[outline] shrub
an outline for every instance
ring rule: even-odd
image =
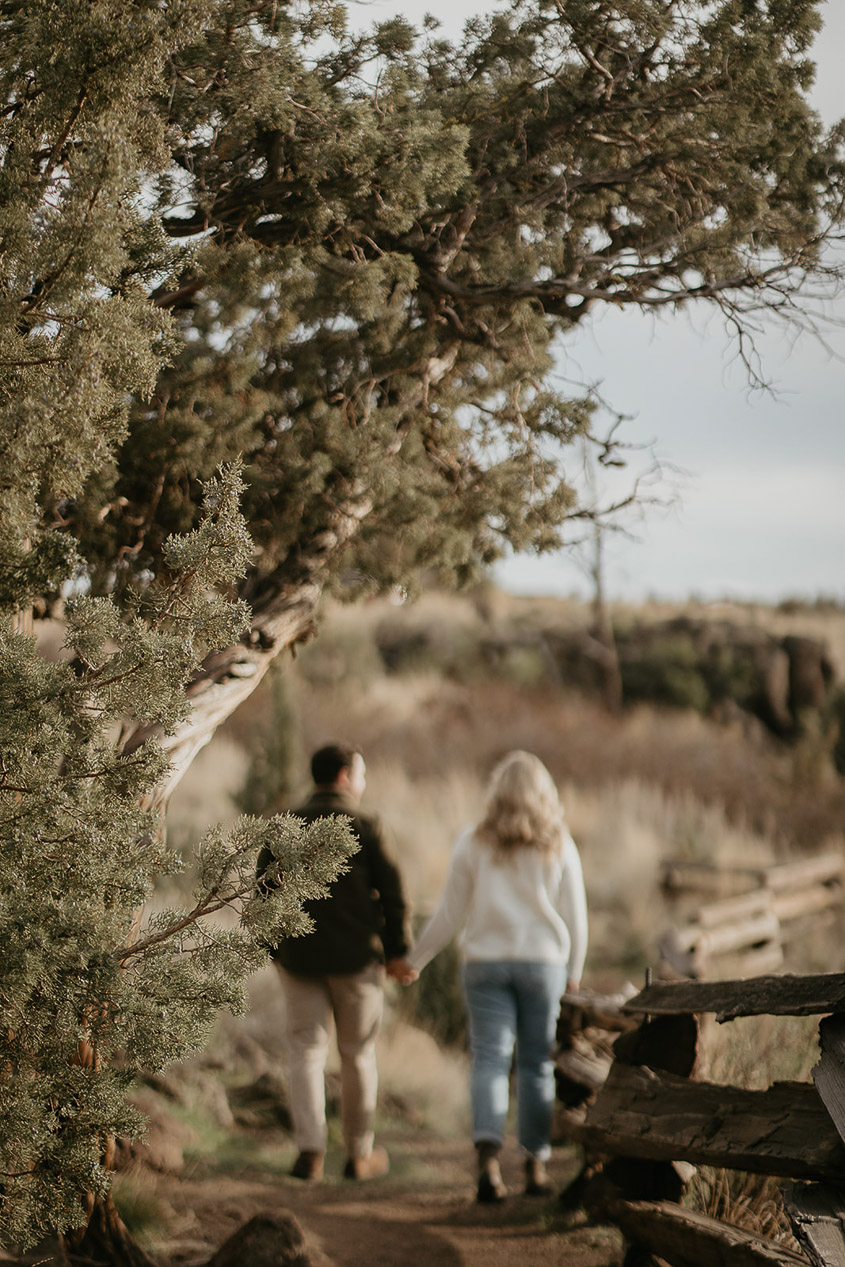
[[[702,669],[698,652],[691,635],[680,632],[659,636],[640,644],[623,648],[620,655],[624,695],[627,702],[646,701],[682,708],[689,708],[705,713],[710,705],[710,694]]]

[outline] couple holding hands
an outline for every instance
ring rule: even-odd
[[[470,1031],[473,1138],[477,1154],[477,1201],[497,1203],[507,1196],[499,1162],[509,1104],[511,1070],[515,1055],[518,1142],[524,1155],[526,1194],[545,1195],[552,1191],[545,1164],[549,1157],[555,1091],[552,1053],[560,997],[578,987],[587,947],[587,909],[581,865],[554,782],[541,760],[529,753],[515,750],[502,759],[490,776],[482,817],[457,838],[441,902],[412,948],[407,937],[406,905],[399,872],[387,853],[378,821],[357,809],[366,785],[366,767],[360,751],[337,743],[320,749],[311,760],[314,795],[293,813],[309,821],[328,815],[347,815],[361,847],[325,898],[305,906],[315,925],[308,935],[283,941],[271,952],[281,977],[286,1002],[289,1061],[289,1099],[298,1153],[291,1174],[306,1181],[322,1178],[327,1135],[324,1076],[333,1019],[341,1065],[341,1111],[347,1178],[362,1180],[387,1174],[389,1163],[385,1150],[374,1145],[373,1126],[377,1095],[376,1040],[381,1023],[385,974],[407,984],[458,934]],[[260,876],[273,860],[268,852],[258,859]]]

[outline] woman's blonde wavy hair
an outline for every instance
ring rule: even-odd
[[[518,749],[506,755],[497,765],[490,776],[484,813],[476,831],[477,836],[502,854],[509,854],[519,849],[533,847],[545,854],[551,854],[560,847],[565,832],[565,816],[556,787],[546,767],[535,755]]]

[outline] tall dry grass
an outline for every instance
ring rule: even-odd
[[[632,779],[723,808],[728,818],[788,850],[821,848],[845,823],[845,781],[835,774],[831,759],[832,731],[811,726],[792,749],[775,740],[756,719],[737,713],[730,722],[717,722],[697,714],[642,706],[611,718],[598,704],[543,677],[542,651],[530,645],[532,630],[555,628],[564,631],[586,626],[591,616],[588,605],[576,600],[515,598],[490,588],[470,597],[433,593],[404,608],[380,599],[354,607],[326,606],[319,637],[301,652],[296,668],[305,748],[340,736],[362,744],[371,764],[389,760],[425,776],[463,769],[483,776],[502,752],[515,745],[536,751],[561,781],[597,786]],[[645,621],[681,614],[716,617],[761,627],[774,634],[795,633],[824,638],[845,673],[845,610],[823,608],[778,610],[742,604],[618,606],[619,619]],[[229,724],[235,740],[248,744],[250,728],[262,707],[259,696]],[[388,674],[379,651],[380,639],[387,649],[402,647],[403,674]],[[513,652],[494,665],[485,658],[490,638],[499,645],[518,632]]]
[[[442,889],[452,844],[460,830],[477,817],[488,772],[505,751],[523,747],[539,754],[563,791],[570,825],[584,859],[593,923],[591,961],[595,971],[637,974],[654,962],[656,937],[680,912],[667,906],[658,887],[659,863],[670,856],[717,863],[766,865],[801,852],[844,848],[845,783],[810,749],[787,750],[749,719],[720,724],[700,715],[641,706],[616,716],[574,693],[497,678],[466,663],[467,646],[478,647],[478,630],[492,621],[499,627],[554,621],[572,625],[588,620],[587,606],[574,600],[520,600],[490,589],[470,599],[435,593],[399,614],[410,647],[421,633],[427,661],[415,672],[388,674],[378,652],[379,629],[397,619],[397,609],[384,601],[327,609],[320,637],[301,654],[291,678],[306,752],[337,737],[360,744],[367,759],[370,783],[364,804],[382,816],[393,837],[415,912],[429,912]],[[801,615],[742,606],[743,617],[793,632],[841,629],[845,647],[845,613],[812,610],[804,627]],[[235,745],[247,745],[267,705],[259,693],[222,734]],[[841,956],[830,937],[815,958],[838,969]],[[679,609],[665,605],[637,613],[643,619],[662,619]],[[708,606],[706,610],[721,617],[739,614]],[[431,662],[432,645],[444,671]],[[308,789],[303,769],[300,794]]]
[[[369,781],[364,807],[380,814],[389,830],[417,919],[430,912],[442,889],[454,839],[479,813],[487,773],[506,750],[523,747],[537,753],[556,777],[584,864],[591,919],[591,944],[585,980],[598,988],[617,989],[627,978],[637,984],[656,961],[656,938],[679,916],[658,888],[660,861],[672,856],[729,865],[784,861],[802,852],[844,847],[845,789],[817,753],[785,750],[752,722],[716,723],[699,715],[641,707],[616,717],[577,695],[513,680],[496,680],[465,662],[466,649],[493,609],[498,622],[515,618],[515,601],[492,591],[471,601],[439,594],[407,614],[409,626],[437,627],[441,654],[456,670],[450,678],[429,663],[403,676],[387,674],[376,647],[379,625],[394,610],[382,602],[329,611],[320,637],[290,669],[305,752],[336,737],[360,744],[367,758]],[[235,814],[233,799],[245,774],[249,744],[268,719],[269,696],[258,692],[201,755],[172,803],[172,829],[181,849],[210,822]],[[465,1110],[462,1052],[435,1062],[430,1039],[408,1030],[397,992],[391,1003],[383,1056],[386,1087],[421,1098],[432,1107],[448,1103],[447,1119]],[[814,1044],[799,1027],[772,1039],[764,1029],[743,1041],[741,1028],[723,1027],[714,1043],[713,1067],[725,1081],[767,1076],[772,1053],[806,1074]],[[242,1060],[261,1051],[274,1066],[284,1066],[284,1014],[278,985],[271,970],[255,978],[251,1012],[219,1035],[225,1059]],[[841,970],[841,927],[836,924],[796,947],[790,969]],[[752,615],[773,630],[811,633],[841,631],[845,650],[845,614],[814,612],[809,623],[799,614],[758,610]],[[576,623],[586,618],[583,603],[556,603],[556,619]],[[302,768],[296,798],[308,792],[307,771]],[[536,600],[536,619],[546,619],[545,600]],[[432,1070],[427,1088],[417,1085],[424,1069]],[[653,610],[654,619],[677,613],[664,607]],[[447,1097],[446,1086],[456,1089],[457,1107]]]

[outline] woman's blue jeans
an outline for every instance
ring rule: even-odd
[[[518,1141],[526,1153],[541,1160],[548,1159],[555,1094],[553,1048],[560,999],[565,989],[565,964],[515,961],[473,961],[463,965],[463,980],[470,1022],[471,1057],[471,1097],[474,1141],[503,1142],[509,1102],[510,1073],[516,1049],[516,1077]]]

